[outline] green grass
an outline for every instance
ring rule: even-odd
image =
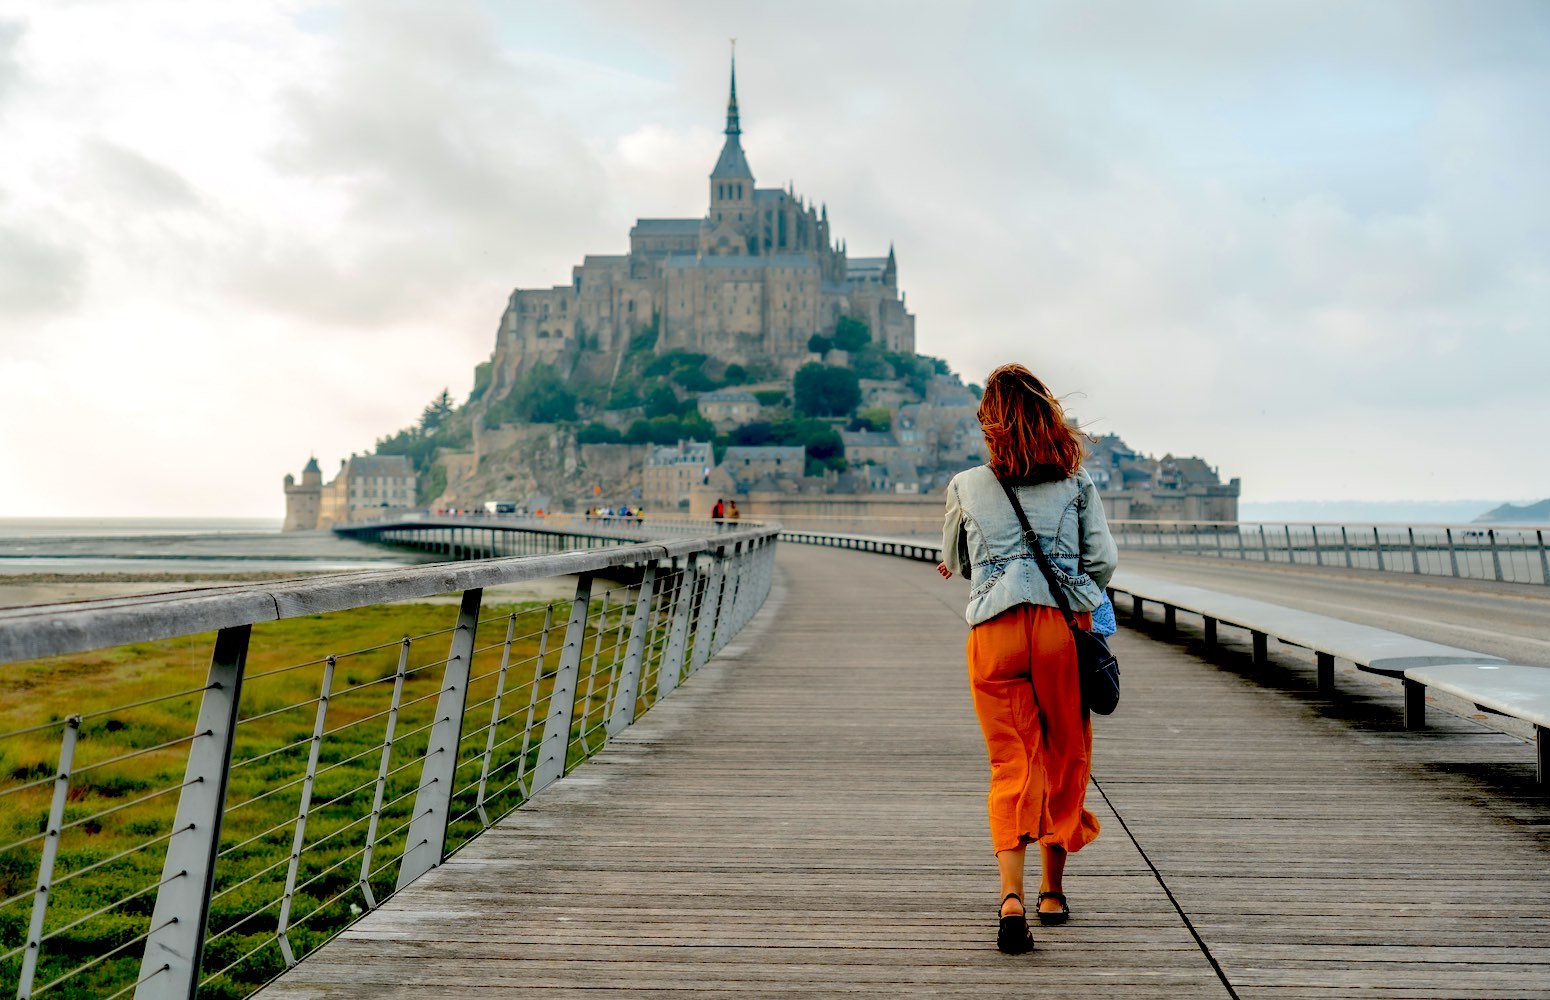
[[[290,944],[299,957],[352,921],[369,905],[359,881],[403,636],[413,636],[367,882],[380,903],[394,888],[458,611],[456,604],[386,605],[253,626],[204,957],[202,997],[243,997],[285,968],[276,936],[328,655],[336,659],[288,929]],[[102,998],[134,983],[149,922],[215,636],[202,635],[0,667],[6,683],[0,701],[0,734],[44,726],[0,741],[0,847],[40,835],[47,823],[65,718],[83,715],[35,986],[39,996]],[[537,753],[570,608],[569,601],[554,604],[542,675],[534,680],[546,606],[529,604],[484,608],[476,635],[446,846],[452,852],[482,831],[478,795],[508,622],[516,616],[484,807],[492,821],[521,804]],[[601,746],[612,671],[628,633],[629,594],[614,592],[605,621],[600,594],[592,603],[567,757],[571,766]],[[0,852],[0,954],[25,945],[42,843],[36,840]],[[654,667],[668,639],[665,614],[658,608],[636,712],[655,698]],[[0,994],[14,994],[22,958],[0,960]],[[44,991],[40,987],[107,955],[111,956]],[[582,711],[595,655],[591,702]],[[3,794],[33,781],[38,787]]]

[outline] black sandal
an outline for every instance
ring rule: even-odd
[[[1058,911],[1046,911],[1037,908],[1038,917],[1040,924],[1046,926],[1065,924],[1070,919],[1070,910],[1065,895],[1060,892],[1041,892],[1038,897],[1039,904],[1043,902],[1046,898],[1053,899],[1060,903],[1062,909]]]
[[[1026,912],[1008,915],[1003,913],[998,908],[999,926],[997,942],[998,949],[1005,954],[1023,954],[1033,949],[1034,941],[1026,919]],[[1001,902],[1002,909],[1008,899],[1016,898],[1022,904],[1022,897],[1016,893],[1008,893]]]

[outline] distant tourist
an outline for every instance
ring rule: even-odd
[[[725,504],[723,499],[718,498],[712,510],[712,519],[717,520],[723,519],[725,515]]]
[[[726,512],[726,518],[734,520],[740,518],[740,513],[735,500],[729,500]]]
[[[1081,627],[1092,628],[1090,613],[1101,606],[1118,557],[1095,486],[1081,465],[1085,447],[1047,387],[1021,364],[998,367],[987,380],[978,412],[991,463],[957,474],[947,488],[942,561],[936,568],[944,578],[973,571],[967,651],[971,696],[986,741],[991,770],[988,810],[992,845],[999,865],[1001,902],[997,943],[1001,951],[1018,955],[1034,947],[1024,904],[1025,851],[1029,844],[1039,844],[1043,871],[1035,910],[1041,925],[1063,924],[1070,916],[1062,882],[1067,858],[1099,835],[1099,821],[1085,806],[1092,747],[1091,723],[1081,701],[1073,638],[1000,481],[1010,484],[1039,542],[1062,578],[1064,594]]]

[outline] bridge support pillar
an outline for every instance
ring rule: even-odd
[[[1164,612],[1164,622],[1165,628],[1168,633],[1172,633],[1176,628],[1176,608],[1171,605],[1165,605]]]
[[[1253,646],[1253,662],[1255,667],[1264,667],[1268,661],[1268,649],[1267,634],[1260,632],[1252,632]]]
[[[1328,695],[1334,693],[1334,658],[1332,654],[1321,652],[1317,652],[1317,686],[1320,693]]]
[[[1424,729],[1426,725],[1425,685],[1406,678],[1403,681],[1404,703],[1404,725],[1407,730],[1417,730]]]
[[[1542,789],[1550,782],[1550,728],[1536,725],[1535,730],[1536,754],[1536,779]]]
[[[1218,642],[1218,635],[1217,633],[1218,623],[1217,619],[1210,617],[1204,617],[1204,636],[1206,647],[1215,647]]]

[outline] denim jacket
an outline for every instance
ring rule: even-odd
[[[1036,558],[1023,540],[1019,519],[989,466],[980,466],[955,475],[947,489],[943,544],[944,561],[950,570],[970,578],[972,588],[965,616],[971,627],[1021,603],[1058,607]],[[1098,492],[1085,470],[1079,470],[1071,477],[1060,481],[1016,487],[1017,494],[1074,613],[1098,609],[1117,562],[1117,549],[1108,529]]]

